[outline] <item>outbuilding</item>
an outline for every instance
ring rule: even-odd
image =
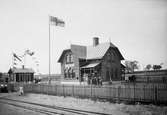
[[[13,67],[15,68],[10,68],[8,72],[9,76],[10,83],[11,82],[15,83],[18,82],[33,82],[34,78],[34,70],[30,68],[23,68],[25,67],[21,68],[19,68]]]

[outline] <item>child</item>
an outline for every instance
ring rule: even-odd
[[[19,96],[24,94],[23,87],[19,87]]]

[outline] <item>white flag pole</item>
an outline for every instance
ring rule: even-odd
[[[49,85],[51,81],[51,42],[50,44],[51,40],[51,37],[50,32],[51,34],[50,30],[50,26],[52,22],[54,22],[56,26],[62,26],[57,24],[60,23],[60,24],[63,23],[64,25],[64,22],[62,21],[58,21],[58,18],[57,17],[53,17],[49,15],[49,78],[48,76],[49,80]]]
[[[14,68],[14,53],[12,51],[12,68]]]
[[[50,76],[51,72],[51,45],[50,40],[51,42],[50,37],[50,15],[49,18],[49,76],[48,81],[49,79],[49,83],[50,85],[50,80],[51,80]]]

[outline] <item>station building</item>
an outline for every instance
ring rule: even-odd
[[[84,46],[71,44],[70,49],[65,49],[62,53],[58,61],[60,64],[61,62],[61,71],[62,79],[65,80],[76,80],[80,82],[87,80],[87,81],[94,78],[92,77],[99,77],[101,78],[103,82],[107,82],[117,80],[121,80],[121,60],[124,60],[124,58],[117,47],[113,44],[110,42],[103,43],[99,43],[99,39],[98,37],[94,37],[93,40],[93,45],[91,46]]]

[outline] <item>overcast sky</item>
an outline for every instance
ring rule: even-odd
[[[88,45],[92,45],[92,38],[96,36],[100,38],[100,43],[110,41],[118,47],[125,59],[130,60],[138,60],[142,67],[148,64],[157,64],[164,63],[163,67],[167,69],[167,55],[166,51],[167,47],[167,0],[0,0],[0,50],[1,54],[0,63],[0,72],[7,72],[11,65],[12,61],[12,52],[22,55],[27,48],[36,52],[34,56],[39,63],[39,71],[42,73],[48,73],[48,41],[49,31],[48,27],[49,15],[56,16],[65,21],[65,27],[58,27],[52,26],[51,29],[51,54],[52,52],[51,59],[51,73],[60,73],[60,64],[56,63],[63,50],[69,48],[70,44]],[[26,60],[27,68],[32,66],[35,70],[36,67],[31,57],[27,55]]]

